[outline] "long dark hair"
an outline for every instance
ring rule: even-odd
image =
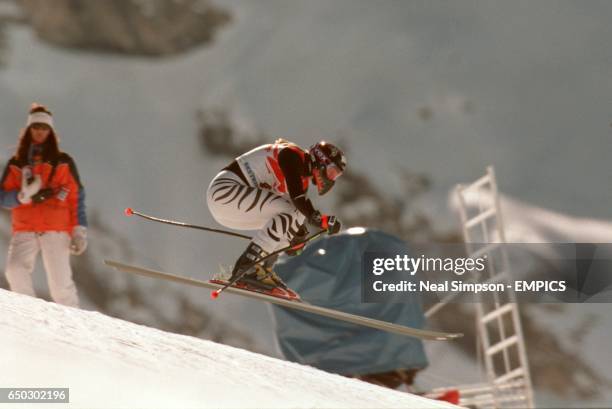
[[[55,162],[61,152],[59,149],[59,140],[53,128],[51,128],[49,135],[43,144],[42,155],[44,161],[48,161]],[[18,145],[15,157],[18,162],[24,165],[27,164],[30,147],[32,143],[31,126],[28,126],[20,136]],[[41,112],[52,115],[50,111],[43,105],[33,104],[29,114]]]

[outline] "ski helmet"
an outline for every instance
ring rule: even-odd
[[[319,195],[327,193],[333,186],[336,180],[343,172],[346,167],[346,159],[344,153],[336,146],[325,141],[321,141],[310,147],[309,152],[312,162],[312,172],[313,182],[317,187]]]

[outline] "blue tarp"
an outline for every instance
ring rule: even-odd
[[[421,329],[425,321],[420,299],[416,296],[403,303],[361,303],[361,259],[364,252],[392,252],[400,254],[410,253],[403,241],[391,235],[375,230],[367,230],[362,234],[341,234],[323,238],[308,246],[299,257],[281,257],[274,270],[308,303]],[[423,368],[428,365],[422,342],[417,339],[393,334],[307,313],[274,306],[273,313],[276,323],[276,335],[281,350],[287,360],[316,367],[326,371],[347,375],[361,375],[385,372],[397,369]]]

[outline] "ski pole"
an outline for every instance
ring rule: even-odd
[[[237,276],[233,278],[226,284],[223,287],[216,290],[211,293],[211,298],[215,299],[226,289],[234,284],[246,274],[253,266],[266,260],[283,252],[299,245],[304,244],[313,240],[322,235],[327,230],[320,230],[320,231],[312,235],[301,242],[296,244],[287,246],[273,252],[251,263],[244,269],[242,273]]]
[[[128,216],[136,215],[144,219],[157,222],[181,227],[189,228],[207,231],[223,234],[246,239],[251,239],[252,237],[245,235],[229,231],[196,225],[170,220],[163,219],[152,216],[136,211],[131,208],[125,208],[125,215]]]

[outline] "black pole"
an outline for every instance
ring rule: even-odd
[[[207,227],[191,224],[170,220],[163,219],[148,215],[134,210],[130,208],[126,208],[124,213],[128,216],[136,215],[144,219],[161,223],[182,227],[195,229],[218,233],[250,240],[252,237],[245,235],[229,231]]]

